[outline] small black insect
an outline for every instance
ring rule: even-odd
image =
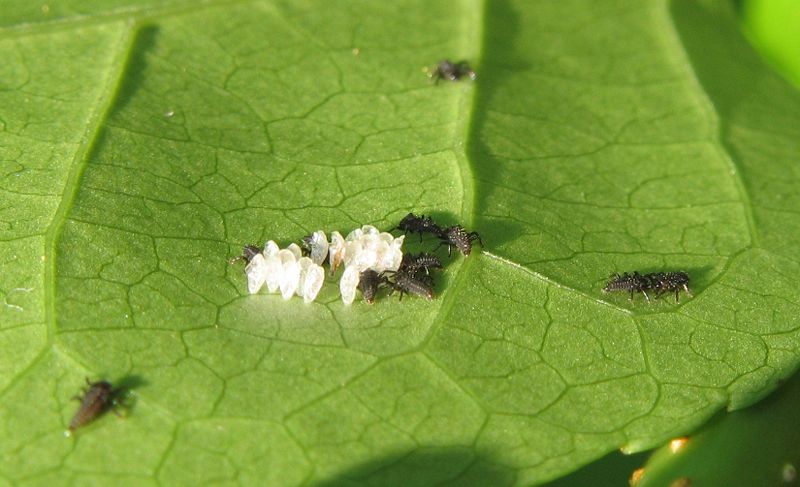
[[[611,275],[609,280],[602,291],[607,293],[611,292],[626,291],[630,292],[630,298],[632,301],[634,292],[641,292],[649,302],[649,297],[646,291],[650,289],[650,285],[649,280],[636,271],[629,275],[627,272],[621,275],[617,273]]]
[[[429,72],[429,76],[437,83],[441,79],[452,81],[457,81],[464,77],[468,77],[474,81],[476,78],[476,74],[466,61],[453,62],[449,60],[443,60],[438,62],[435,68]]]
[[[242,255],[232,258],[228,263],[232,265],[242,260],[244,260],[246,264],[249,264],[253,257],[263,251],[263,248],[259,247],[255,245],[246,245],[243,247],[243,251]]]
[[[313,235],[308,235],[303,237],[300,241],[301,252],[303,256],[308,256],[311,254],[313,241]]]
[[[392,273],[395,280],[387,280],[391,288],[390,295],[397,291],[400,293],[399,300],[402,300],[403,294],[414,294],[423,297],[428,300],[433,300],[433,281],[431,277],[426,275],[418,277],[401,270]],[[391,272],[387,270],[385,273]]]
[[[401,263],[400,270],[404,271],[412,275],[416,274],[417,271],[424,270],[426,274],[429,274],[431,268],[438,269],[442,269],[442,264],[440,259],[436,256],[424,252],[416,255],[405,253]]]
[[[483,243],[478,232],[467,232],[460,224],[442,229],[438,235],[441,242],[439,246],[447,245],[448,249],[448,255],[451,255],[452,248],[455,247],[465,256],[469,256],[472,248],[472,242],[476,240],[483,246]]]
[[[422,242],[423,234],[428,233],[439,235],[443,229],[439,225],[435,223],[431,217],[427,217],[424,215],[417,216],[412,213],[408,213],[393,230],[397,229],[403,231],[404,234],[411,233],[419,233],[420,237],[420,241]]]
[[[359,282],[357,287],[362,293],[365,301],[369,304],[373,304],[376,295],[379,288],[388,284],[388,279],[383,274],[371,269],[368,269],[360,273]]]
[[[115,406],[119,403],[116,397],[121,391],[118,389],[114,389],[110,383],[106,381],[91,382],[87,377],[86,382],[89,388],[82,390],[83,396],[75,396],[72,398],[80,401],[81,405],[71,421],[68,428],[71,432],[92,421],[111,408],[116,414]]]
[[[647,292],[650,291],[655,292],[655,297],[659,298],[667,293],[675,292],[676,302],[679,302],[679,294],[681,290],[685,291],[690,297],[692,295],[688,285],[690,280],[688,274],[683,272],[651,273],[643,275],[637,272],[630,274],[626,273],[621,274],[613,274],[603,289],[604,292],[626,291],[630,293],[630,300],[635,292],[641,292],[649,303],[650,298]]]
[[[688,275],[684,272],[669,272],[665,273],[654,273],[647,276],[651,281],[651,286],[656,292],[656,299],[667,293],[675,292],[676,302],[679,302],[679,294],[681,290],[685,291],[691,298],[692,294],[688,286],[690,279]]]

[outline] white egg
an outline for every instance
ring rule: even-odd
[[[333,274],[344,259],[346,250],[346,245],[345,240],[338,231],[333,231],[331,237],[331,241],[329,249],[329,264],[331,268],[331,276]]]
[[[322,267],[316,264],[308,257],[302,257],[298,262],[300,273],[298,285],[296,292],[297,295],[303,297],[307,304],[315,299],[324,281],[324,271]]]
[[[343,303],[349,305],[354,301],[360,277],[360,272],[354,265],[346,268],[341,278],[339,285]]]
[[[248,280],[248,291],[251,295],[257,293],[265,283],[267,276],[267,270],[265,258],[260,254],[256,254],[247,265],[245,268],[245,272]]]
[[[371,225],[363,225],[361,228],[362,233],[365,235],[377,235],[381,232],[375,227]]]
[[[300,259],[302,255],[302,250],[299,245],[295,243],[291,243],[287,248],[287,250],[291,251],[294,255],[296,260]]]
[[[279,253],[282,265],[279,281],[279,286],[283,299],[288,300],[294,295],[299,283],[300,271],[300,267],[292,251],[287,249],[283,249]]]
[[[274,241],[270,240],[264,245],[263,255],[267,258],[271,256],[277,255],[280,249],[278,245]]]
[[[282,263],[281,261],[277,254],[266,257],[266,281],[268,292],[273,293],[279,289],[280,283],[280,277],[282,273]]]
[[[329,245],[325,231],[319,230],[312,234],[311,239],[311,248],[310,257],[313,262],[318,265],[322,265],[328,255]]]

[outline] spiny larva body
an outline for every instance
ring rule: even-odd
[[[73,417],[67,429],[71,432],[92,421],[109,409],[116,405],[114,397],[117,392],[108,381],[90,382],[87,377],[86,381],[88,388],[84,390],[82,397],[76,396],[73,398],[81,401],[81,405]]]
[[[426,274],[429,274],[430,269],[442,269],[442,264],[440,260],[437,256],[423,252],[416,255],[408,253],[404,254],[401,265],[401,269],[408,273],[413,274],[420,270],[424,270]]]
[[[647,279],[638,272],[634,271],[631,275],[626,272],[621,275],[614,273],[603,289],[605,293],[613,292],[626,291],[630,293],[630,298],[632,301],[634,292],[641,292],[649,302],[649,297],[646,291],[649,290],[649,283]]]
[[[443,229],[439,225],[435,223],[431,217],[427,217],[423,215],[418,216],[412,213],[408,213],[393,230],[397,229],[402,231],[406,234],[411,233],[419,233],[421,242],[425,233],[429,233],[435,235],[439,235]]]
[[[675,292],[676,302],[679,302],[679,295],[680,291],[685,291],[689,296],[693,296],[688,286],[690,279],[687,273],[683,272],[661,272],[645,274],[643,275],[635,271],[633,273],[613,274],[603,289],[604,292],[613,292],[624,291],[630,293],[630,298],[632,301],[634,292],[641,292],[649,303],[650,298],[647,292],[654,291],[657,299],[665,294]]]
[[[371,269],[368,269],[360,273],[358,288],[362,293],[364,300],[369,304],[373,304],[377,292],[380,287],[388,283],[384,275]]]
[[[472,248],[472,242],[476,240],[483,246],[483,243],[478,232],[468,232],[460,225],[456,225],[443,229],[438,235],[441,242],[440,245],[447,245],[448,249],[448,255],[451,255],[452,248],[455,247],[465,256],[469,256]]]
[[[415,276],[401,270],[392,274],[393,279],[388,281],[393,290],[389,291],[391,295],[394,291],[399,291],[399,300],[402,300],[403,294],[414,294],[422,297],[428,300],[433,300],[432,279],[428,276]]]
[[[449,60],[443,60],[438,62],[435,68],[429,76],[437,83],[441,79],[452,81],[457,81],[465,77],[468,77],[474,81],[477,77],[475,72],[466,61],[453,62]]]
[[[676,302],[679,302],[679,295],[680,291],[685,291],[691,298],[692,294],[688,286],[690,279],[687,273],[683,272],[668,272],[664,273],[656,273],[648,275],[651,282],[652,287],[656,292],[656,299],[667,293],[671,292],[675,293]]]

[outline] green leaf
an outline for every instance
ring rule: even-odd
[[[796,27],[800,21],[800,3],[794,0],[747,0],[742,2],[742,21],[753,44],[758,50],[774,67],[791,81],[800,87],[800,33]]]
[[[717,416],[686,442],[682,448],[671,449],[668,445],[655,451],[646,464],[640,482],[635,487],[648,487],[669,485],[677,479],[688,478],[693,485],[725,485],[733,487],[766,486],[784,486],[794,484],[800,462],[800,448],[798,444],[797,405],[800,401],[800,376],[796,375],[773,395],[751,408]]]
[[[614,449],[641,450],[693,429],[722,407],[739,408],[758,400],[797,367],[800,332],[798,274],[800,95],[760,64],[722,5],[689,1],[539,2],[345,2],[334,7],[322,1],[64,2],[37,11],[21,0],[4,4],[0,36],[0,256],[4,265],[0,281],[0,479],[13,484],[42,483],[332,485],[528,485],[560,476]],[[241,268],[226,263],[245,244],[274,239],[285,245],[316,229],[346,231],[366,223],[390,229],[409,211],[432,214],[444,224],[461,223],[480,232],[487,247],[466,259],[455,255],[437,282],[438,300],[392,299],[343,307],[332,279],[312,306],[267,294],[248,296]],[[85,376],[137,384],[128,418],[103,417],[67,439],[63,435]],[[646,303],[599,291],[611,271],[680,269],[691,273],[694,297]],[[421,69],[447,57],[472,61],[478,81],[431,84]]]

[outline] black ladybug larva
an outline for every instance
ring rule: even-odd
[[[676,302],[679,302],[679,294],[681,290],[685,291],[691,298],[692,294],[688,286],[690,279],[688,275],[684,272],[669,272],[665,273],[656,273],[647,275],[651,282],[652,289],[656,291],[656,299],[667,293],[674,292],[675,294]]]
[[[244,245],[242,255],[230,259],[229,263],[234,264],[239,261],[244,260],[246,264],[250,263],[254,256],[261,253],[264,249],[255,245]]]
[[[401,294],[399,298],[401,301],[403,294],[415,294],[429,300],[433,300],[433,284],[431,276],[416,276],[407,272],[399,269],[397,272],[393,272],[393,280],[387,280],[391,288],[390,295],[397,291]]]
[[[408,253],[404,254],[401,265],[401,269],[413,275],[420,270],[424,270],[426,274],[429,274],[430,269],[442,269],[442,264],[440,260],[437,256],[423,252],[415,255]]]
[[[609,280],[603,289],[605,293],[613,292],[626,291],[630,293],[630,298],[632,301],[634,292],[640,292],[643,294],[647,301],[650,301],[646,291],[650,289],[648,280],[638,272],[633,272],[631,275],[626,272],[621,275],[617,273],[611,275]]]
[[[411,233],[419,233],[421,242],[425,233],[429,233],[437,235],[443,230],[439,225],[435,223],[431,217],[427,217],[423,215],[418,216],[412,213],[408,213],[393,230],[401,230],[404,234]]]
[[[368,269],[361,272],[359,277],[359,281],[357,287],[361,292],[365,301],[369,304],[373,304],[376,294],[380,287],[388,284],[387,278],[381,273],[379,273],[372,269]]]
[[[69,424],[68,430],[71,432],[92,421],[108,410],[114,408],[117,404],[116,396],[119,394],[120,390],[114,389],[110,383],[106,381],[90,382],[87,377],[86,381],[88,388],[83,391],[83,396],[75,396],[74,399],[79,400],[81,405]]]
[[[690,297],[692,295],[688,286],[690,279],[688,275],[684,272],[662,272],[645,274],[643,275],[634,271],[633,273],[613,274],[603,289],[604,292],[610,292],[625,291],[630,293],[630,300],[635,292],[641,292],[649,303],[650,298],[647,292],[651,291],[655,293],[655,297],[659,298],[667,293],[675,292],[676,302],[679,302],[679,294],[681,290],[685,291]]]
[[[437,63],[436,67],[432,70],[428,70],[429,77],[433,79],[435,83],[442,79],[452,81],[457,81],[465,77],[475,80],[477,76],[475,72],[466,61],[453,62],[449,60],[442,60]]]
[[[447,245],[448,249],[448,255],[451,255],[452,248],[455,247],[465,256],[469,256],[472,248],[472,242],[476,240],[483,246],[483,243],[478,232],[468,232],[460,225],[455,225],[444,229],[439,232],[438,236],[441,242],[439,246]]]

